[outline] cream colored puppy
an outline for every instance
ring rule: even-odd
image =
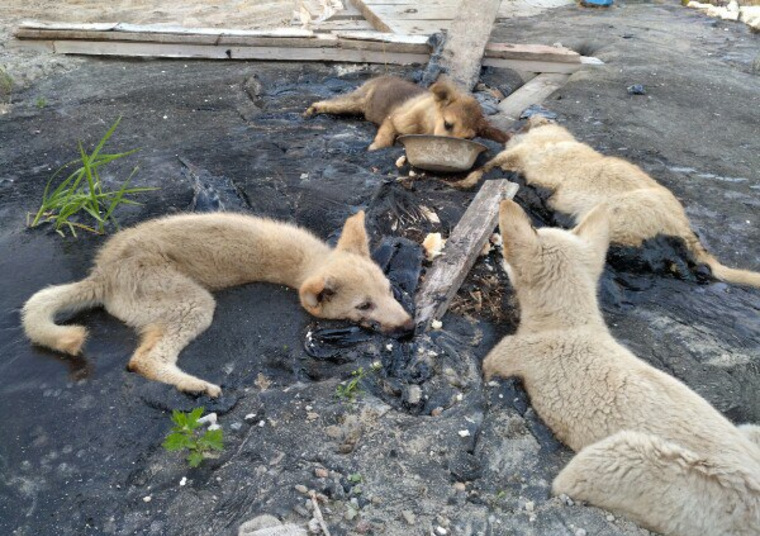
[[[487,356],[483,365],[486,380],[494,376],[521,378],[535,410],[560,440],[578,453],[553,482],[553,492],[621,513],[649,529],[678,536],[760,535],[760,428],[751,425],[739,429],[681,382],[643,362],[614,340],[606,326],[597,303],[597,284],[604,265],[610,230],[608,211],[603,205],[590,212],[572,232],[548,227],[535,231],[523,210],[511,200],[501,203],[500,224],[509,276],[519,300],[521,320],[517,333],[502,340]]]
[[[211,324],[215,307],[212,291],[256,281],[270,282],[298,288],[302,306],[314,316],[331,319],[346,319],[387,332],[408,331],[414,327],[411,317],[394,298],[390,283],[378,266],[371,260],[364,224],[364,212],[347,219],[336,248],[332,249],[308,231],[289,224],[240,214],[224,213],[178,215],[149,221],[117,233],[100,250],[90,276],[80,282],[49,287],[34,294],[23,307],[23,326],[28,337],[37,344],[72,355],[80,354],[88,332],[83,326],[54,324],[55,314],[65,311],[70,312],[100,306],[141,333],[141,343],[130,360],[128,368],[148,378],[176,386],[182,392],[203,392],[215,398],[221,393],[220,387],[181,371],[176,364],[180,351]]]
[[[578,141],[564,128],[540,116],[533,116],[528,120],[526,131],[513,137],[507,144],[505,149],[479,170],[472,172],[463,182],[451,184],[461,188],[474,186],[486,172],[496,167],[520,173],[529,184],[548,189],[553,193],[547,202],[551,209],[573,217],[577,223],[597,205],[606,202],[611,209],[610,220],[610,240],[613,244],[640,247],[645,239],[655,238],[659,234],[681,238],[696,260],[709,266],[715,279],[760,288],[760,273],[725,267],[705,249],[692,229],[682,205],[670,191],[658,183],[637,166],[620,158],[602,155],[587,145]]]

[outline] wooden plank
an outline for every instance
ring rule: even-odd
[[[415,64],[423,64],[427,62],[429,54],[404,53],[329,47],[320,48],[268,47],[176,44],[172,43],[156,43],[105,41],[69,41],[59,40],[52,42],[56,53],[69,54],[138,57],[159,57],[182,58],[249,60],[296,61],[315,61],[361,63],[396,64],[402,65]],[[35,43],[35,41],[19,41],[23,43]]]
[[[394,32],[388,24],[386,24],[364,0],[351,0],[352,4],[357,8],[368,22],[370,22],[375,29],[381,32]]]
[[[447,76],[469,91],[473,89],[479,78],[483,54],[490,37],[491,31],[501,0],[483,0],[476,2],[469,0],[461,0],[454,19],[451,24],[441,57],[441,63],[447,70]]]
[[[519,71],[527,71],[539,73],[558,73],[571,74],[583,68],[584,63],[571,63],[542,61],[520,60],[497,58],[483,58],[482,63],[483,66],[489,66],[499,68],[507,68]]]
[[[401,35],[393,33],[372,31],[348,31],[337,34],[341,37],[349,39],[389,42],[393,43],[416,44],[427,44],[428,36],[412,35]]]
[[[438,257],[426,274],[425,279],[417,295],[416,302],[416,324],[418,329],[425,330],[429,328],[432,321],[440,319],[445,313],[451,301],[474,264],[488,239],[497,225],[500,200],[514,197],[518,189],[518,185],[504,179],[485,181],[445,244],[442,256]]]
[[[581,63],[581,56],[576,52],[567,48],[542,45],[528,44],[496,43],[488,43],[485,49],[484,56],[494,58],[517,59],[544,61],[552,61],[570,63]]]
[[[569,74],[542,73],[525,84],[499,103],[499,113],[495,116],[490,116],[489,120],[497,127],[506,128],[513,122],[519,119],[520,114],[528,107],[534,104],[539,104],[567,82]]]
[[[453,21],[449,19],[429,20],[389,20],[385,21],[394,33],[412,35],[422,35],[427,36],[448,29],[451,25]]]
[[[191,35],[212,35],[216,36],[227,35],[258,37],[308,37],[313,36],[313,31],[296,28],[279,28],[263,30],[246,30],[215,28],[192,28],[170,25],[157,24],[153,25],[140,25],[124,23],[54,23],[38,21],[25,21],[18,25],[19,30],[31,29],[44,30],[98,31],[106,31],[140,33],[178,34]]]

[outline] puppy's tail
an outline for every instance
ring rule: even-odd
[[[93,307],[102,304],[104,290],[101,284],[91,279],[86,279],[79,282],[48,287],[34,294],[25,304],[22,311],[22,323],[27,337],[34,343],[71,355],[79,354],[87,336],[86,328],[77,325],[63,326],[55,324],[55,315],[60,312],[73,312]]]
[[[686,241],[689,249],[695,256],[697,261],[710,267],[713,275],[716,279],[727,282],[742,285],[760,288],[760,272],[731,268],[724,265],[708,252],[700,242],[695,234],[692,239]]]

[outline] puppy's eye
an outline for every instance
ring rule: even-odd
[[[367,301],[362,303],[356,307],[359,310],[364,311],[368,311],[373,310],[375,306],[371,301]]]
[[[454,125],[451,123],[447,121],[445,121],[444,124],[444,128],[449,131],[453,129]]]

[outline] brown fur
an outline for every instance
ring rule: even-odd
[[[74,325],[61,326],[54,323],[56,312],[71,312],[101,305],[110,313],[141,332],[141,341],[127,368],[148,378],[170,384],[186,392],[204,392],[213,397],[220,395],[220,387],[180,371],[176,364],[180,351],[211,324],[215,307],[212,291],[256,281],[272,282],[298,288],[301,304],[310,313],[320,318],[346,319],[387,332],[411,330],[414,326],[411,318],[394,298],[389,281],[370,257],[363,211],[347,220],[336,248],[332,249],[309,232],[289,224],[239,214],[223,213],[171,216],[146,222],[116,234],[101,248],[90,276],[80,282],[49,287],[34,294],[24,306],[22,317],[25,333],[35,343],[72,355],[80,353],[87,334],[85,327]]]
[[[709,266],[714,277],[721,280],[760,288],[760,273],[726,267],[708,252],[691,229],[690,224],[682,205],[670,191],[658,183],[637,166],[620,158],[604,156],[589,146],[577,141],[566,129],[543,118],[535,116],[529,120],[524,132],[512,138],[503,151],[479,170],[472,172],[458,187],[473,187],[486,172],[496,167],[520,173],[528,183],[548,189],[553,192],[547,203],[553,210],[572,216],[577,223],[596,206],[605,202],[611,209],[611,243],[620,245],[640,247],[644,241],[660,234],[681,238],[696,260]]]
[[[507,270],[520,306],[520,324],[516,333],[503,339],[484,359],[484,377],[520,377],[530,397],[531,405],[561,441],[578,453],[553,481],[553,492],[624,514],[651,530],[680,536],[715,535],[760,535],[760,428],[750,424],[738,428],[682,383],[639,359],[611,337],[597,303],[597,285],[604,266],[610,228],[609,212],[603,204],[590,212],[572,232],[553,228],[533,229],[527,215],[512,200],[501,203],[499,222]]]
[[[305,113],[306,117],[322,113],[342,115],[361,115],[380,127],[374,141],[369,147],[370,151],[392,146],[397,136],[408,134],[431,134],[469,139],[479,136],[504,143],[509,139],[508,135],[489,124],[483,115],[479,104],[474,98],[461,92],[449,82],[439,81],[432,85],[428,91],[412,83],[396,77],[384,76],[368,81],[354,92],[333,99],[312,104]]]

